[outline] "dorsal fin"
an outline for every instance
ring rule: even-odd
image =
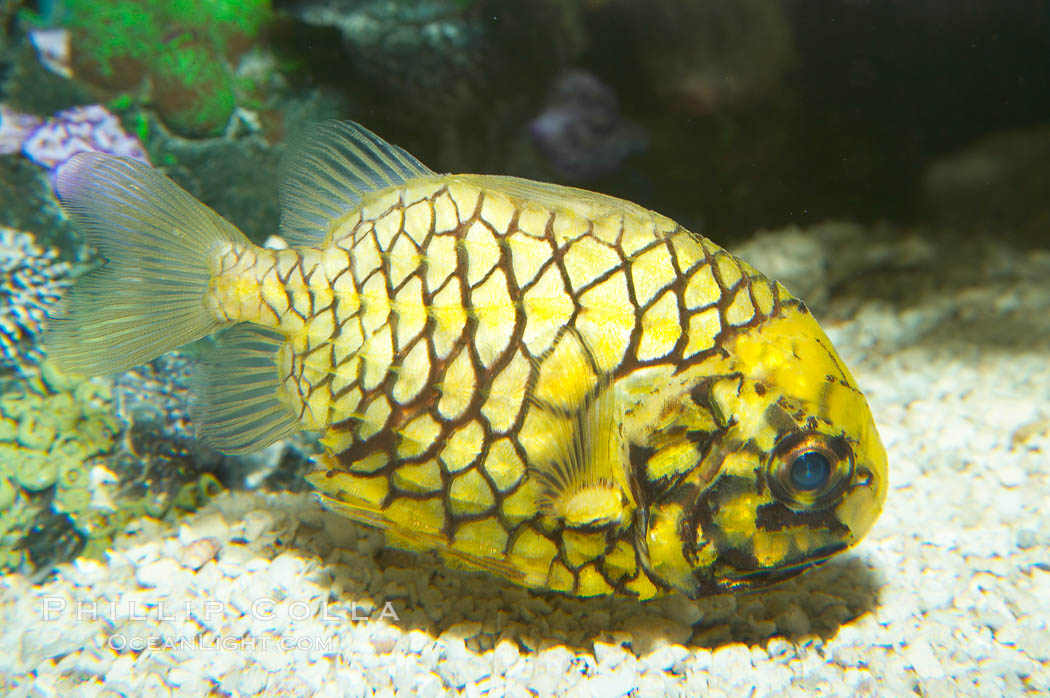
[[[279,199],[281,212],[280,233],[291,246],[317,246],[324,241],[332,221],[357,207],[368,193],[402,184],[411,178],[436,174],[402,148],[391,144],[357,123],[328,120],[309,126],[298,140],[291,145],[281,164]]]

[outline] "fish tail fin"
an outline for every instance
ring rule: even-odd
[[[56,189],[64,210],[95,248],[108,260],[106,264],[80,278],[53,316],[43,338],[48,355],[63,372],[93,375],[123,371],[206,335],[227,324],[208,311],[203,301],[211,280],[211,260],[229,243],[247,245],[249,241],[230,223],[154,169],[135,160],[98,153],[82,153],[74,157],[59,172]]]

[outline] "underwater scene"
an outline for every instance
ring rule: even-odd
[[[1050,187],[1050,1],[718,0],[0,0],[0,692],[5,695],[574,696],[1046,695],[1050,689]]]

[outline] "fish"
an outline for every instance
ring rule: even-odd
[[[307,476],[323,505],[353,521],[383,530],[389,547],[434,554],[449,567],[484,572],[530,589],[583,597],[612,595],[644,600],[676,592],[693,598],[762,588],[818,566],[863,538],[883,509],[888,463],[869,406],[851,374],[802,300],[711,241],[644,207],[602,194],[507,176],[435,173],[406,151],[351,121],[313,124],[287,151],[280,168],[278,232],[289,246],[278,250],[252,244],[238,229],[159,172],[135,160],[96,153],[77,154],[57,175],[57,192],[64,211],[107,262],[78,280],[45,332],[49,359],[64,373],[94,375],[120,372],[219,330],[214,354],[199,364],[191,398],[191,418],[201,439],[227,455],[257,451],[302,429],[317,431],[323,448]]]

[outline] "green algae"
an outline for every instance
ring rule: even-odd
[[[237,103],[231,63],[252,44],[272,17],[269,0],[68,0],[56,16],[29,18],[35,24],[58,24],[70,30],[72,42],[74,73],[89,82],[126,93],[138,93],[146,83],[152,87],[148,100],[156,109],[167,126],[183,136],[212,136],[222,133]]]
[[[173,510],[194,510],[223,488],[214,476],[178,467],[185,459],[138,455],[129,447],[128,431],[116,414],[110,381],[104,378],[80,379],[59,374],[48,362],[19,391],[6,390],[0,398],[0,571],[61,561],[62,556],[44,561],[32,559],[33,536],[56,534],[55,522],[61,522],[77,545],[67,555],[101,557],[115,535],[131,521],[144,516],[161,518]],[[176,489],[170,492],[143,476],[148,460],[154,471],[173,472]]]

